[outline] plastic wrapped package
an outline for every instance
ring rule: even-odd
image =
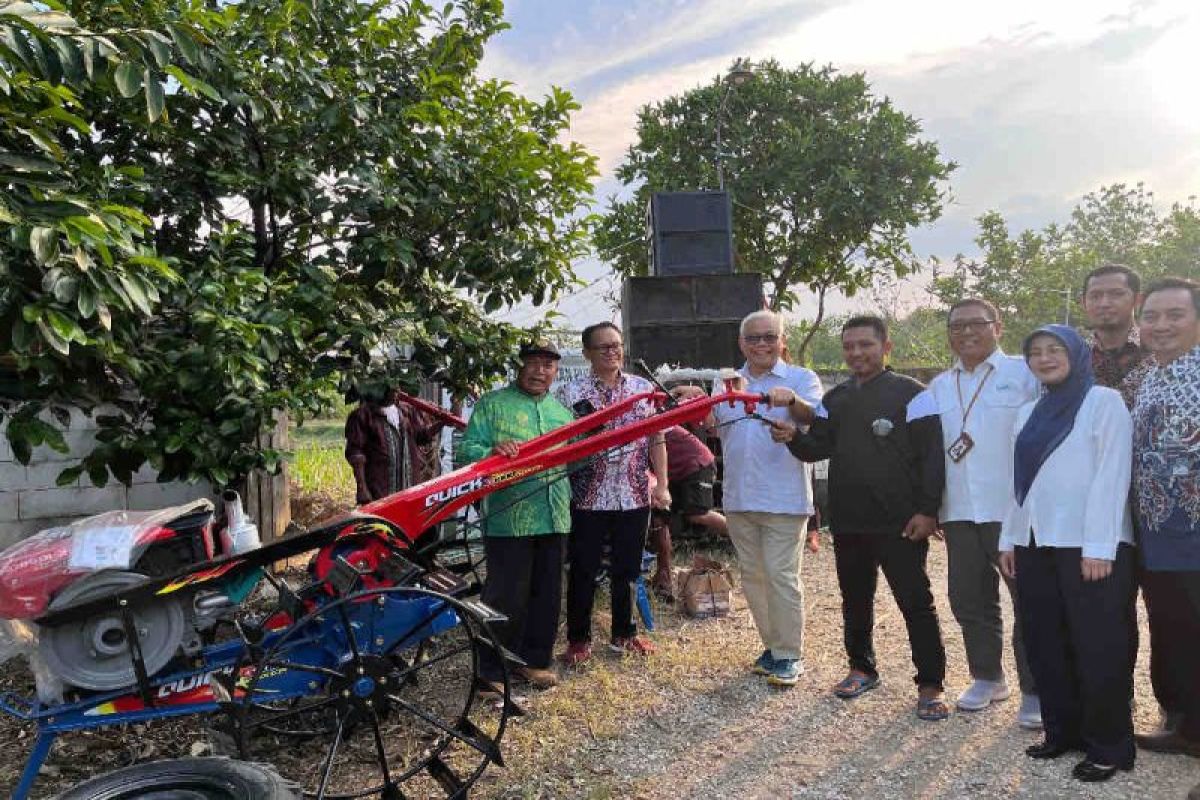
[[[188,504],[150,511],[112,511],[79,520],[68,525],[44,530],[15,544],[0,554],[0,619],[32,619],[42,614],[48,607],[54,594],[87,574],[107,569],[133,570],[145,554],[157,543],[167,544],[184,536],[198,536],[206,559],[214,556],[211,531],[213,504],[206,498]]]
[[[110,511],[40,532],[17,543],[0,553],[0,664],[16,655],[25,656],[36,681],[38,698],[45,702],[61,702],[65,685],[87,685],[63,679],[73,662],[86,658],[90,646],[85,635],[100,635],[88,627],[52,630],[57,641],[47,650],[45,639],[50,632],[32,621],[51,609],[129,587],[148,575],[163,574],[198,559],[213,558],[212,503],[204,499],[188,504],[151,511]]]
[[[36,649],[37,639],[36,625],[25,620],[0,620],[0,665],[19,655],[26,655]]]
[[[0,665],[14,657],[21,656],[25,658],[34,677],[38,699],[44,704],[62,703],[66,685],[56,673],[48,666],[39,649],[39,627],[31,621],[23,620],[0,619]]]

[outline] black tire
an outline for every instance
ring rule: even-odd
[[[101,775],[71,789],[59,796],[57,800],[300,800],[300,790],[266,765],[224,758],[180,758],[138,764]]]

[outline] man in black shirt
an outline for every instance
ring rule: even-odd
[[[941,431],[936,405],[918,381],[895,373],[883,365],[892,348],[885,321],[872,315],[848,319],[842,330],[843,356],[853,376],[825,395],[808,433],[798,434],[788,445],[795,456],[809,463],[829,458],[830,519],[838,577],[843,601],[844,640],[851,668],[846,678],[834,687],[834,694],[847,700],[879,685],[872,639],[874,596],[880,567],[905,619],[917,676],[918,695],[917,716],[928,721],[947,718],[949,712],[943,693],[946,659],[926,566],[930,536],[935,534],[944,481],[944,460]]]

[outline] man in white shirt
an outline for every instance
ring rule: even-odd
[[[957,358],[952,368],[936,377],[929,386],[938,405],[946,451],[945,493],[939,516],[945,535],[948,558],[948,588],[952,611],[961,628],[973,683],[956,701],[962,711],[979,711],[1010,696],[1002,667],[1003,631],[999,590],[998,548],[1001,526],[1013,494],[1013,432],[1020,407],[1038,396],[1038,384],[1022,358],[1006,356],[998,346],[1003,327],[997,308],[987,300],[967,298],[951,306],[948,322],[949,343]],[[1018,616],[1014,614],[1013,646],[1023,700],[1017,721],[1025,728],[1041,728],[1040,706],[1024,650]],[[1004,578],[1015,606],[1017,601],[1013,581]]]
[[[822,395],[820,381],[813,371],[788,364],[780,358],[784,345],[780,316],[765,310],[752,313],[742,321],[739,344],[746,361],[740,372],[744,391],[769,394],[771,408],[757,408],[758,418],[747,417],[744,404],[715,406],[712,417],[718,425],[723,455],[723,508],[738,556],[742,587],[765,649],[754,664],[753,669],[777,686],[794,686],[802,672],[803,592],[800,577],[801,545],[813,507],[808,469],[783,446],[793,437],[797,424],[807,424]],[[675,393],[683,398],[702,392],[697,387],[679,387]]]

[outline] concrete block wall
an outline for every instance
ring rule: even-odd
[[[70,424],[63,432],[71,453],[63,454],[46,447],[35,448],[28,466],[17,463],[4,433],[5,424],[0,423],[0,549],[41,530],[61,525],[81,517],[112,510],[147,510],[181,504],[202,497],[214,497],[212,487],[201,483],[157,483],[155,471],[146,466],[136,473],[130,486],[112,482],[101,488],[95,487],[86,475],[67,486],[58,487],[57,476],[72,462],[89,451],[94,442],[96,427],[94,420],[72,409]]]

